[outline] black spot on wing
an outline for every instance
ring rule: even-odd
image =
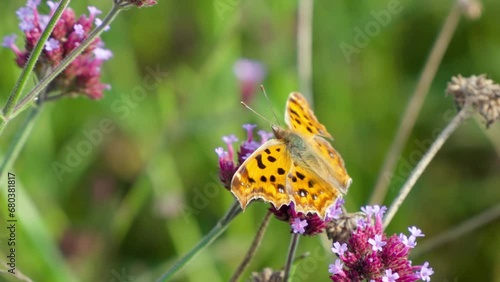
[[[272,156],[268,156],[267,159],[269,162],[275,162],[276,160],[277,159]]]
[[[262,161],[262,155],[260,154],[256,156],[257,164],[258,162],[258,167],[261,169],[265,169],[266,167]]]
[[[265,152],[268,154],[272,153],[271,152],[268,148],[264,150],[266,151]]]
[[[296,172],[296,176],[301,180],[304,180],[305,176],[306,175],[301,174],[300,172]]]
[[[267,178],[265,176],[261,176],[260,180],[263,182],[267,182]]]
[[[283,168],[279,168],[278,167],[277,172],[279,175],[284,175],[285,174],[285,170]]]

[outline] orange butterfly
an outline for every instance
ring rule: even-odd
[[[324,126],[317,119],[306,100],[300,93],[295,92],[290,94],[286,106],[285,121],[290,129],[284,129],[273,125],[272,128],[276,139],[271,139],[262,145],[245,160],[232,178],[231,191],[238,200],[243,210],[254,199],[262,199],[273,204],[277,209],[284,205],[288,205],[293,201],[296,212],[309,213],[315,213],[324,218],[327,210],[339,196],[345,194],[352,181],[344,166],[344,162],[340,155],[325,138],[333,139]]]

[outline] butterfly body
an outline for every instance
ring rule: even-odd
[[[304,97],[299,93],[291,93],[287,103],[285,119],[290,128],[286,129],[276,126],[272,127],[276,139],[272,139],[266,142],[244,161],[232,179],[231,190],[240,203],[243,209],[254,199],[262,199],[273,204],[277,208],[294,203],[296,212],[311,213],[316,213],[324,218],[327,208],[342,194],[346,193],[351,180],[346,171],[341,157],[323,137],[332,138],[325,128],[316,118]]]

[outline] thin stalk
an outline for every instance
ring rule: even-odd
[[[425,242],[413,251],[412,252],[412,256],[415,257],[434,249],[448,242],[454,241],[457,238],[473,231],[487,224],[500,217],[500,204],[496,204],[496,205],[481,213],[467,220],[454,228],[450,229],[447,231],[432,238]]]
[[[64,10],[69,4],[70,0],[62,0],[54,12],[53,16],[52,16],[31,53],[7,101],[3,109],[3,118],[0,124],[0,135],[9,121],[12,113],[24,89],[29,78],[32,73],[46,42],[50,36],[57,22],[61,16]]]
[[[265,216],[250,247],[245,257],[229,281],[233,282],[238,281],[258,249],[266,231],[272,215],[271,211],[268,211]]]
[[[299,87],[301,92],[312,105],[313,100],[312,93],[312,33],[313,11],[314,0],[302,0],[298,2],[298,9],[297,54],[298,65]]]
[[[285,266],[284,272],[284,276],[283,281],[286,282],[288,281],[290,274],[290,270],[294,260],[295,253],[297,248],[300,235],[299,233],[295,233],[292,235],[292,239],[290,243],[287,259]]]
[[[411,174],[404,184],[395,200],[392,203],[384,219],[384,223],[383,227],[386,228],[405,199],[409,193],[420,176],[421,176],[425,169],[445,142],[449,137],[462,123],[466,118],[470,116],[470,111],[468,105],[465,105],[460,111],[447,126],[439,135],[425,154],[413,170]]]
[[[0,166],[0,180],[2,179],[8,169],[10,169],[13,163],[17,158],[28,137],[31,132],[37,116],[41,110],[41,105],[33,107],[31,111],[28,115],[24,123],[20,127],[14,138],[10,144]]]
[[[227,212],[219,221],[209,233],[190,251],[185,255],[165,272],[156,282],[166,281],[174,275],[196,256],[199,252],[203,250],[213,242],[217,238],[224,232],[228,225],[242,210],[241,210],[239,202],[236,199]]]
[[[403,117],[400,123],[395,137],[380,172],[369,202],[372,204],[378,204],[382,203],[387,193],[388,188],[390,184],[390,179],[397,163],[398,157],[407,141],[412,129],[414,126],[424,101],[444,55],[454,33],[458,25],[461,15],[460,5],[456,3],[451,9],[433,46],[430,54],[427,60],[417,85],[408,103]]]
[[[99,36],[104,30],[115,18],[123,8],[118,5],[114,5],[110,12],[107,15],[100,26],[96,27],[82,43],[62,60],[60,64],[51,72],[45,77],[15,106],[14,111],[15,112],[23,108],[25,104],[31,102],[41,91],[47,87],[52,80],[56,77]]]
[[[17,280],[25,282],[33,282],[33,280],[29,277],[24,274],[18,269],[16,268],[14,273],[13,273],[6,271],[8,270],[0,269],[0,274],[5,274],[5,276],[9,275],[15,277]],[[7,264],[7,262],[2,260],[0,260],[0,264],[4,266],[8,265]]]

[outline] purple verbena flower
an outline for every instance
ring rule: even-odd
[[[293,233],[305,234],[305,227],[309,226],[308,225],[307,220],[302,220],[299,218],[294,218],[293,222],[291,225]]]
[[[343,268],[343,264],[341,260],[337,259],[336,259],[335,263],[329,265],[329,271],[331,274],[338,275],[342,275],[344,272]]]
[[[306,215],[301,212],[296,212],[295,207],[293,201],[288,205],[283,205],[278,209],[271,204],[270,211],[273,212],[277,219],[284,221],[288,221],[291,226],[295,221],[297,217],[301,220],[306,220],[308,224],[305,229],[305,232],[300,234],[312,236],[322,232],[326,227],[326,223],[334,219],[326,216],[323,220],[317,213],[309,213]],[[344,202],[340,197],[333,206],[340,206]],[[293,225],[292,227],[292,233],[293,231]],[[338,202],[340,205],[337,205]]]
[[[380,235],[375,235],[375,237],[373,238],[368,239],[368,243],[372,245],[372,250],[375,251],[382,251],[382,247],[386,245],[387,243],[382,240],[382,236]]]
[[[424,234],[423,234],[421,230],[414,226],[410,227],[408,229],[413,237],[423,237],[426,235]]]
[[[242,144],[240,148],[240,150],[238,154],[238,159],[240,163],[242,163],[256,150],[264,143],[263,141],[259,142],[255,141],[253,135],[253,131],[255,127],[256,129],[256,125],[250,124],[244,124],[242,127],[246,130],[247,134],[247,138]]]
[[[338,255],[338,256],[342,256],[347,250],[347,244],[345,243],[340,244],[339,242],[335,242],[333,245],[332,249],[331,247],[332,252]]]
[[[344,198],[338,198],[334,205],[331,205],[326,211],[326,218],[331,219],[339,219],[340,215],[344,214],[343,213],[342,207],[345,202],[343,199]]]
[[[247,134],[247,139],[242,142],[236,155],[235,150],[233,146],[234,142],[238,142],[238,138],[234,134],[232,135],[224,136],[222,139],[225,144],[226,142],[227,151],[221,148],[217,148],[216,151],[219,157],[219,177],[221,181],[226,189],[230,190],[232,178],[239,167],[244,161],[250,155],[258,148],[264,143],[262,141],[258,142],[254,139],[253,134],[253,130],[257,125],[245,124],[242,127],[246,130]],[[238,162],[237,164],[234,159],[237,154],[238,158]]]
[[[103,48],[103,42],[99,37],[61,73],[47,86],[47,94],[53,91],[69,96],[85,95],[92,99],[102,98],[104,89],[109,89],[109,86],[100,82],[101,70],[101,64],[112,56],[110,51]],[[35,74],[40,78],[46,77],[47,72],[57,66],[67,55],[81,44],[88,36],[93,27],[93,17],[101,12],[94,7],[89,7],[90,17],[83,15],[77,19],[73,10],[69,8],[65,9],[52,32],[49,39],[46,43],[34,70]],[[38,8],[41,0],[28,0],[26,5],[17,10],[16,14],[20,22],[19,27],[23,31],[25,39],[25,50],[19,50],[15,44],[11,36],[4,38],[3,46],[12,49],[16,56],[15,61],[19,67],[24,67],[30,54],[38,41],[51,16],[59,4],[51,1],[46,2],[50,9],[50,14],[39,14]]]
[[[358,220],[358,225],[356,230],[352,233],[345,246],[336,241],[333,245],[332,250],[339,258],[338,259],[342,264],[342,273],[336,270],[337,273],[332,273],[330,265],[331,281],[416,281],[420,279],[426,281],[430,281],[430,275],[434,274],[426,261],[423,266],[413,266],[408,257],[409,252],[416,244],[414,235],[422,236],[421,231],[415,227],[409,229],[412,234],[408,237],[402,233],[400,236],[394,235],[388,237],[383,231],[382,219],[386,209],[385,207],[375,206],[367,206],[360,209],[366,214],[366,218]],[[336,262],[336,266],[341,264]]]
[[[392,270],[390,269],[386,269],[385,271],[385,275],[382,279],[383,282],[396,282],[399,277],[399,274],[397,273],[392,273]]]

